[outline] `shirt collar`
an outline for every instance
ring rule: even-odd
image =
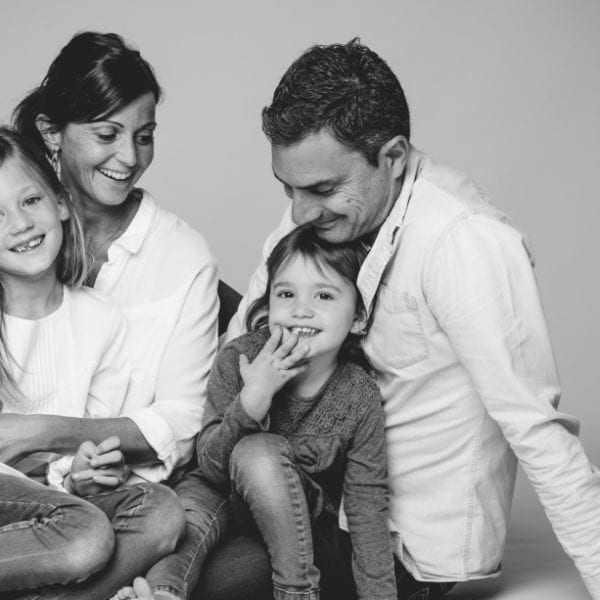
[[[111,249],[119,246],[131,254],[137,254],[141,247],[145,238],[149,232],[157,210],[157,206],[153,198],[145,190],[140,190],[143,194],[137,211],[129,225],[123,234],[111,245]]]
[[[373,303],[382,275],[394,252],[394,246],[397,232],[404,221],[410,200],[414,184],[419,172],[422,159],[424,155],[409,144],[409,150],[400,193],[386,219],[380,228],[372,247],[363,264],[358,276],[357,285],[361,293],[364,304],[369,315],[373,307]]]
[[[393,244],[395,234],[402,224],[406,215],[414,184],[419,172],[422,159],[424,155],[409,143],[409,148],[407,160],[403,176],[402,186],[399,195],[386,219],[382,225],[377,236],[376,241],[381,238],[390,245]]]

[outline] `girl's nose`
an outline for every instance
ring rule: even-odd
[[[314,316],[314,312],[312,308],[308,302],[297,301],[294,306],[293,316],[297,318],[309,318]]]
[[[11,213],[11,221],[10,221],[12,233],[17,234],[26,231],[34,225],[34,221],[31,215],[26,211],[21,208],[19,208]]]

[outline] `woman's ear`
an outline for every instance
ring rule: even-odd
[[[367,332],[367,318],[366,311],[362,308],[360,308],[354,320],[350,329],[350,333],[358,335],[365,335]]]
[[[58,127],[53,123],[50,120],[45,114],[38,114],[35,120],[35,124],[47,148],[51,154],[59,150],[62,140],[62,133]]]

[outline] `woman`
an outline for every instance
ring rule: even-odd
[[[157,565],[147,576],[152,584],[177,597],[185,597],[198,578],[194,560],[205,536],[218,533],[218,522],[214,532],[199,531],[194,525],[194,513],[220,498],[198,497],[192,476],[181,477],[181,468],[192,458],[194,437],[200,429],[208,373],[216,350],[218,305],[216,263],[203,237],[171,213],[160,208],[148,193],[134,186],[153,160],[155,109],[162,93],[149,64],[116,34],[78,33],[59,53],[39,87],[30,93],[15,110],[14,123],[17,129],[44,150],[81,211],[92,265],[87,283],[119,302],[128,317],[133,349],[133,375],[125,407],[120,418],[92,420],[34,416],[0,420],[0,452],[6,461],[39,449],[58,452],[72,452],[85,439],[96,443],[115,434],[121,441],[121,449],[132,472],[129,482],[138,480],[171,482],[184,506],[188,521],[184,542],[176,555]],[[36,436],[22,436],[23,431],[34,431]]]

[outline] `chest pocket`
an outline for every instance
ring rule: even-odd
[[[429,358],[429,350],[419,310],[417,299],[409,294],[396,291],[382,283],[379,288],[372,323],[364,346],[368,354],[373,354],[373,364],[379,370],[385,370],[390,367],[397,369],[404,368]]]

